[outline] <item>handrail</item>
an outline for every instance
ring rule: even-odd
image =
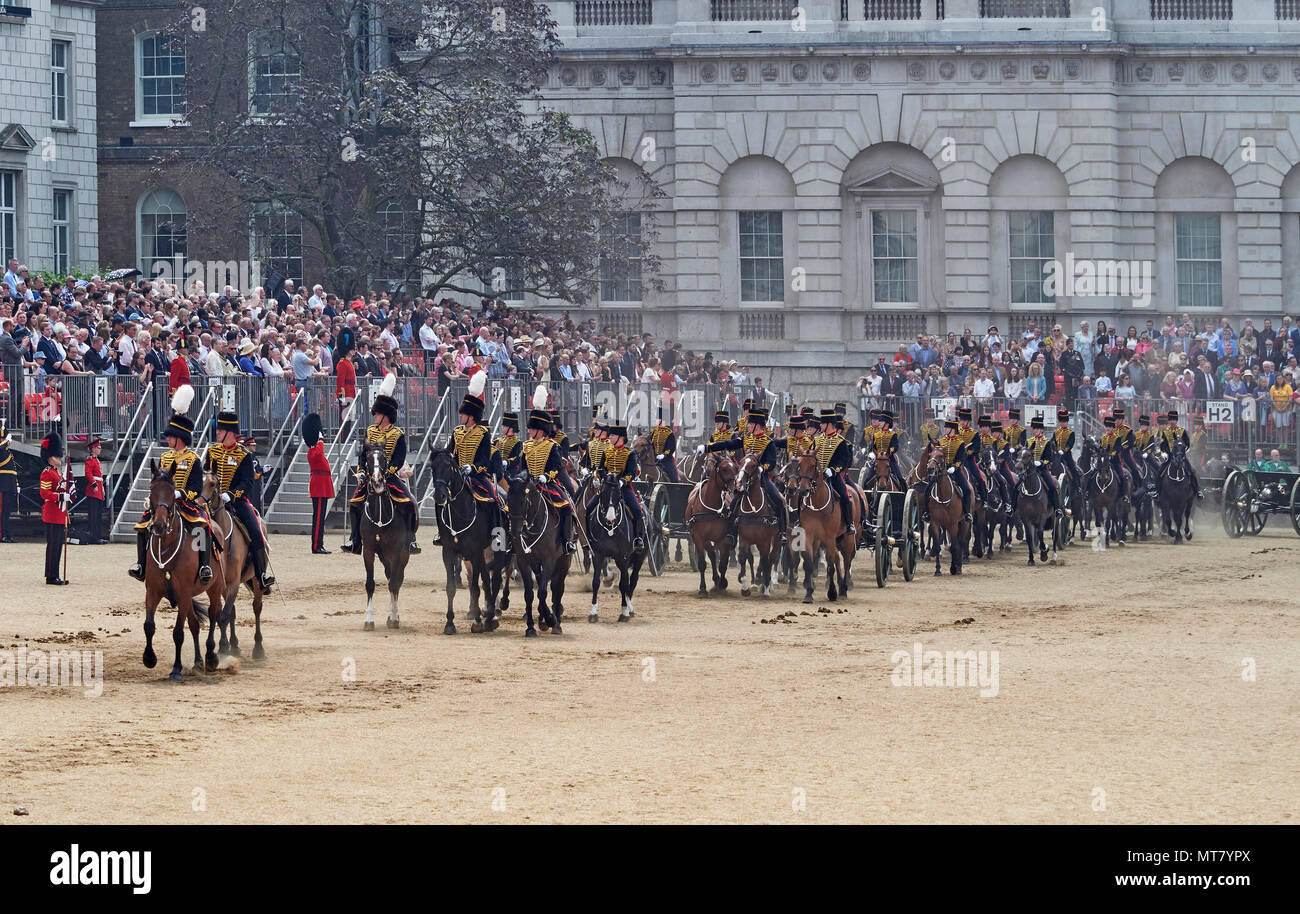
[[[441,434],[439,430],[441,424],[445,419],[444,412],[449,401],[454,399],[444,394],[440,399],[434,415],[415,453],[417,459],[426,453],[426,449],[430,448],[431,438],[436,434]],[[414,466],[415,471],[411,479],[411,491],[413,496],[424,479],[427,465],[427,461],[420,461]]]
[[[284,443],[301,425],[302,417],[298,415],[298,406],[306,391],[300,389],[296,391],[288,411],[279,428],[268,444],[268,455],[273,460],[272,464],[264,468],[265,487],[269,489],[274,481],[284,476],[285,470],[285,457],[289,452]],[[292,426],[286,431],[291,418],[295,417]],[[296,456],[296,447],[293,452]]]
[[[130,466],[131,459],[143,438],[148,425],[149,412],[144,412],[144,407],[152,402],[153,381],[149,381],[144,391],[123,437],[127,445],[119,444],[110,467],[109,475],[113,477],[113,483],[108,498],[107,504],[114,507],[122,481],[126,475],[120,472],[119,467],[124,450],[127,455],[127,466]],[[138,419],[141,427],[133,433]]]
[[[208,440],[211,430],[211,422],[204,418],[216,394],[215,388],[210,388],[201,405],[195,421],[195,428],[198,433],[194,440],[193,448],[197,452],[201,452]]]

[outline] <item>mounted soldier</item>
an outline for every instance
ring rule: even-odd
[[[217,417],[216,430],[217,441],[208,447],[203,463],[203,471],[216,477],[218,485],[217,495],[222,499],[243,528],[248,540],[254,571],[264,592],[268,592],[275,583],[275,578],[268,569],[267,556],[267,544],[258,513],[251,502],[250,491],[254,485],[254,459],[239,442],[240,432],[238,414],[231,412],[220,412]]]
[[[731,427],[729,414],[724,410],[719,410],[715,412],[715,427],[710,438],[710,444],[728,440],[734,435]]]
[[[537,480],[544,493],[558,510],[559,538],[563,542],[566,553],[573,554],[577,546],[572,542],[569,528],[573,512],[573,502],[570,494],[557,479],[562,478],[564,470],[551,413],[545,407],[547,394],[545,388],[539,385],[535,390],[532,409],[528,421],[529,438],[522,445],[523,463],[529,474]]]
[[[970,446],[962,435],[958,420],[948,419],[944,422],[946,433],[937,443],[946,471],[953,479],[961,494],[965,523],[973,523],[973,496],[970,481],[966,478],[965,467],[968,460],[968,450]],[[917,485],[921,495],[925,494],[926,484],[922,482]]]
[[[839,422],[841,433],[849,445],[850,452],[851,456],[856,447],[855,442],[859,440],[857,427],[847,420],[847,403],[843,402],[835,402],[834,409],[839,418]],[[865,440],[865,429],[863,437]]]
[[[857,532],[853,519],[844,474],[852,466],[852,455],[848,443],[840,432],[838,414],[832,409],[823,410],[820,415],[821,429],[814,439],[814,452],[817,458],[818,470],[826,476],[839,501],[841,516],[848,536],[855,537]]]
[[[558,476],[559,481],[568,492],[571,498],[576,497],[577,489],[568,472],[568,460],[570,452],[570,446],[567,436],[561,426],[561,415],[557,409],[551,409],[548,414],[553,432],[552,436],[560,462],[560,468]]]
[[[887,460],[891,475],[899,492],[906,491],[906,484],[897,461],[897,455],[901,446],[901,435],[892,427],[896,420],[894,414],[889,409],[882,409],[878,411],[880,427],[875,431],[871,445],[876,460]]]
[[[788,512],[784,501],[770,475],[777,458],[777,448],[767,431],[767,410],[753,408],[748,415],[745,434],[741,437],[718,441],[698,447],[697,453],[702,454],[723,451],[735,452],[756,457],[761,467],[760,478],[765,496],[771,499],[778,508],[776,513],[782,544],[787,541],[787,529]],[[737,519],[742,499],[734,498],[728,510],[726,540],[729,546],[734,547],[738,538]]]
[[[922,449],[939,441],[943,434],[935,419],[935,414],[933,408],[926,406],[923,411],[923,423],[920,428],[920,436]]]
[[[181,494],[176,500],[177,509],[189,536],[193,529],[201,528],[206,532],[193,540],[199,544],[199,582],[207,585],[212,579],[213,573],[209,563],[211,543],[211,525],[206,507],[200,505],[199,498],[202,482],[201,458],[191,447],[194,424],[187,414],[194,396],[194,389],[189,385],[181,385],[171,399],[172,414],[162,436],[168,448],[159,459],[159,471],[165,474],[170,473],[175,490]],[[129,575],[139,581],[145,581],[146,552],[152,515],[147,508],[141,519],[134,527],[137,537],[137,563],[128,570]]]
[[[1044,421],[1042,415],[1036,415],[1032,418],[1030,429],[1033,434],[1027,441],[1026,445],[1033,459],[1036,468],[1046,488],[1049,505],[1058,517],[1065,513],[1059,502],[1057,485],[1050,471],[1050,464],[1056,455],[1056,446],[1054,438],[1044,435]]]
[[[393,501],[408,511],[411,534],[409,548],[410,553],[421,552],[415,536],[419,523],[419,512],[402,472],[407,456],[408,446],[404,431],[396,425],[399,405],[394,395],[397,377],[389,372],[382,382],[371,408],[373,422],[366,430],[364,445],[379,444],[383,446],[387,461],[387,480]],[[353,472],[359,482],[350,500],[351,539],[341,547],[342,551],[363,555],[360,531],[361,514],[367,495],[366,468],[358,463]]]
[[[1004,436],[1007,447],[1014,451],[1018,451],[1025,446],[1026,429],[1021,423],[1022,414],[1020,407],[1013,407],[1008,410],[1008,420],[1004,430]]]
[[[959,426],[958,435],[962,440],[961,464],[967,474],[969,482],[982,502],[986,502],[988,497],[987,485],[977,465],[978,453],[977,431],[971,427],[972,411],[971,407],[959,407],[957,412]],[[1018,422],[1018,411],[1012,410],[1013,422]],[[1011,428],[1007,428],[1008,443],[1011,443]]]
[[[1125,410],[1121,407],[1116,407],[1112,414],[1115,420],[1115,449],[1119,460],[1129,471],[1134,485],[1138,484],[1142,479],[1144,475],[1137,465],[1134,453],[1135,441],[1135,434],[1133,430],[1125,421]],[[1154,495],[1154,481],[1149,481],[1147,489],[1148,494]]]
[[[1186,453],[1190,455],[1190,445],[1191,437],[1178,423],[1179,416],[1177,410],[1169,410],[1165,416],[1165,426],[1159,431],[1159,438],[1160,446],[1166,454],[1172,458],[1175,443],[1181,441],[1186,449]],[[1187,469],[1196,499],[1204,499],[1195,470],[1189,457],[1186,462]],[[1158,481],[1163,479],[1170,467],[1171,459],[1166,459],[1160,468],[1157,475]]]
[[[632,545],[633,552],[644,552],[647,535],[645,515],[638,494],[632,484],[639,471],[635,452],[627,445],[627,426],[614,421],[605,425],[607,441],[601,455],[601,461],[595,471],[602,482],[607,474],[613,474],[620,482],[622,499],[634,518],[635,534]],[[588,508],[595,503],[593,499]]]
[[[1074,430],[1069,427],[1071,416],[1069,409],[1061,408],[1057,410],[1057,427],[1052,435],[1056,452],[1070,476],[1073,487],[1076,492],[1082,491],[1080,472],[1074,460],[1073,452],[1076,442],[1076,436]]]
[[[517,463],[522,455],[522,440],[517,436],[519,423],[517,412],[503,412],[501,423],[501,435],[492,444],[492,466],[494,474],[499,477],[505,474],[509,465]]]
[[[675,456],[677,445],[677,438],[671,427],[665,424],[661,411],[656,425],[649,434],[649,445],[657,466],[661,473],[673,482],[680,482]]]

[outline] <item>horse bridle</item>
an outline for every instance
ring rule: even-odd
[[[148,554],[160,570],[165,572],[170,564],[176,559],[184,545],[185,537],[183,533],[177,536],[175,546],[165,560],[162,557],[162,540],[171,534],[176,527],[179,519],[179,500],[173,499],[166,513],[167,521],[166,526],[159,532],[156,513],[151,517],[150,526],[150,537],[148,547]]]
[[[478,514],[477,509],[471,510],[468,522],[462,527],[457,529],[453,522],[452,506],[469,487],[460,473],[453,473],[451,479],[446,479],[434,474],[434,491],[435,509],[441,512],[440,516],[444,525],[454,538],[471,528],[476,521]],[[447,498],[439,502],[438,493],[439,487],[445,488],[448,493]]]
[[[392,523],[396,515],[395,505],[387,487],[387,481],[381,477],[379,483],[383,488],[375,490],[374,474],[380,471],[381,465],[377,464],[367,480],[367,496],[364,503],[363,512],[366,518],[377,527],[382,529]],[[373,498],[377,504],[376,509],[379,519],[371,515],[371,503]],[[384,504],[388,505],[389,515],[387,519],[383,520]],[[372,452],[372,460],[378,460],[378,450]]]
[[[546,504],[545,495],[535,482],[525,474],[521,483],[524,487],[523,496],[526,508],[523,514],[522,529],[516,533],[512,526],[512,535],[517,535],[525,553],[530,555],[532,550],[541,540],[549,526],[550,511]],[[535,490],[541,506],[542,522],[540,529],[530,526],[527,507],[530,507],[530,496]],[[526,537],[535,529],[537,529],[537,534],[529,544]]]

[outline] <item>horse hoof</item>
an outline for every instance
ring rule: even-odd
[[[400,621],[389,618],[386,621],[387,628],[392,629],[398,629],[400,625]]]
[[[809,604],[813,603],[813,599],[812,599],[811,595],[805,597],[802,601],[805,604]]]
[[[169,679],[174,682],[183,682],[183,676],[180,671],[174,671],[169,675]]]
[[[363,623],[363,631],[371,631],[375,630],[375,626],[373,621],[368,621]]]
[[[588,615],[587,620],[590,623],[598,623],[599,619],[597,612],[593,612]]]
[[[618,618],[618,622],[624,622],[629,621],[631,615],[627,611],[623,611]]]
[[[143,654],[142,661],[144,666],[151,669],[155,667],[157,663],[157,658],[155,653],[152,648],[146,648]]]
[[[548,633],[551,628],[550,624],[544,619],[539,619],[537,626],[542,633]]]
[[[212,652],[205,655],[204,667],[206,672],[213,672],[217,670],[219,663],[219,658],[215,652]]]
[[[534,638],[538,637],[537,631],[533,628],[528,628],[525,633],[525,638]]]
[[[742,596],[748,597],[750,593],[750,589],[742,587],[740,592]]]
[[[710,597],[710,593],[705,589],[699,590],[697,595],[701,598],[705,598],[706,599]]]
[[[494,617],[485,623],[484,624],[484,629],[487,633],[493,631],[499,628],[499,618]]]
[[[236,645],[228,646],[220,650],[219,653],[227,656],[238,657],[242,657],[242,650]]]
[[[476,621],[471,624],[470,631],[475,634],[480,634],[484,632],[484,625],[480,622]]]
[[[444,635],[452,635],[456,634],[456,630],[455,625],[448,621],[444,628]]]
[[[551,633],[557,635],[563,634],[562,628],[558,621],[553,627]]]
[[[256,645],[254,648],[251,656],[254,661],[260,661],[265,659],[265,651],[261,645]]]

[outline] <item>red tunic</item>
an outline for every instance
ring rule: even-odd
[[[342,358],[336,365],[336,397],[356,398],[356,377],[355,368],[350,359]]]
[[[87,497],[103,501],[105,497],[104,476],[99,458],[91,456],[85,460],[85,492]]]
[[[332,498],[335,494],[330,467],[324,452],[324,442],[319,442],[307,450],[307,458],[310,472],[309,495],[313,498]]]
[[[185,358],[179,356],[171,360],[169,376],[169,393],[174,393],[180,386],[191,383],[191,376],[188,364]]]
[[[42,511],[42,520],[46,523],[64,525],[67,520],[67,514],[60,502],[64,483],[64,478],[61,470],[50,465],[40,474],[40,495],[43,502]]]

